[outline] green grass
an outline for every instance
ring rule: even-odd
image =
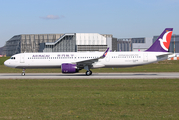
[[[130,119],[139,120],[164,119],[168,120],[179,119],[179,103],[178,105],[179,97],[179,79],[162,79],[128,80],[129,79],[121,80],[117,79],[113,80],[106,79],[98,80],[93,79],[91,80],[0,80],[0,119],[21,119],[46,120],[63,119],[70,120],[68,119],[85,120],[120,120]]]
[[[175,61],[169,60],[171,61],[166,60],[164,61],[163,61],[156,63],[146,65],[142,66],[133,67],[125,68],[106,68],[92,69],[93,73],[97,73],[101,72],[104,73],[117,72],[115,73],[120,72],[179,72],[179,60]],[[0,58],[0,73],[21,73],[22,69],[19,69],[9,68],[3,65],[4,61],[10,57],[6,57],[4,58]],[[27,69],[26,72],[29,73],[57,73],[61,72],[61,69]],[[83,70],[79,72],[85,73],[86,70]]]
[[[4,61],[10,58],[11,57],[0,57],[0,65],[4,65]]]

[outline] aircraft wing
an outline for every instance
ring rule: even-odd
[[[78,61],[74,63],[80,68],[86,66],[91,66],[93,63],[98,62],[99,59],[101,59],[105,58],[109,49],[108,47],[105,52],[99,57],[93,59],[89,59],[81,61]]]

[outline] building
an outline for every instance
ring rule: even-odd
[[[29,52],[73,52],[94,51],[104,51],[109,47],[110,49],[108,50],[113,51],[144,51],[150,47],[155,40],[160,36],[153,36],[153,40],[152,38],[147,38],[143,37],[139,38],[120,38],[122,39],[115,38],[110,34],[87,33],[67,33],[65,34],[32,34],[18,35],[14,36],[9,40],[7,41],[5,46],[3,49],[3,54],[9,56],[11,56],[18,53]],[[172,37],[170,46],[169,51],[179,53],[179,42],[179,35],[173,35]]]
[[[151,38],[147,38],[141,37],[143,38],[126,38],[118,39],[117,44],[118,48],[117,46],[117,51],[144,51],[149,48],[152,43],[152,39]]]
[[[142,41],[133,43],[133,51],[139,51],[137,52],[141,51],[144,51],[148,49],[152,44],[152,38],[141,38],[141,40]]]
[[[11,38],[11,39],[6,42],[5,48],[4,50],[7,56],[10,56],[18,53],[29,52],[38,52],[40,47],[40,43],[51,42],[53,42],[63,35],[64,34],[34,34],[36,35],[31,34],[27,34],[25,35],[16,35]]]
[[[0,50],[0,54],[1,56],[5,55],[4,51],[4,47],[1,47]]]
[[[130,38],[125,38],[121,39],[118,39],[117,42],[117,51],[132,51],[132,47],[133,49],[132,44],[132,39]]]
[[[69,52],[96,51],[103,51],[107,49],[108,46],[110,49],[110,51],[116,51],[117,49],[117,38],[113,38],[113,36],[109,34],[88,33],[69,33],[67,34],[30,34],[18,35],[14,36],[9,40],[6,43],[5,48],[4,50],[7,56],[11,56],[18,53],[29,52]]]

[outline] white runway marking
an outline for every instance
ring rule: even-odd
[[[169,72],[165,73],[93,73],[93,75],[89,76],[87,76],[83,73],[68,74],[56,73],[26,73],[26,75],[25,76],[21,76],[21,73],[1,73],[0,75],[0,79],[160,79],[166,79],[179,78],[179,72]]]

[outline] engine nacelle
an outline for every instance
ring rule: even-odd
[[[76,66],[76,64],[65,63],[64,62],[61,66],[62,73],[75,73],[79,71]]]

